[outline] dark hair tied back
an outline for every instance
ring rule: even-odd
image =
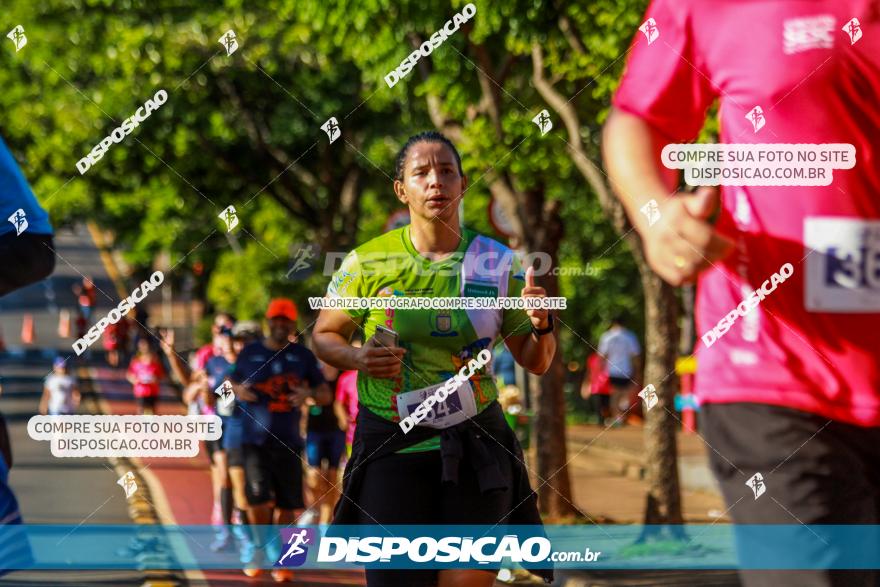
[[[400,150],[396,158],[395,171],[395,180],[402,180],[404,175],[404,168],[407,156],[410,149],[413,145],[423,142],[435,142],[445,144],[452,152],[455,158],[458,168],[459,174],[464,176],[460,156],[454,144],[444,135],[437,131],[425,131],[410,137]]]

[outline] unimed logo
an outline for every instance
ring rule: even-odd
[[[304,564],[307,558],[309,546],[314,543],[315,535],[315,529],[311,528],[285,528],[280,530],[285,551],[275,563],[275,566],[290,567],[298,567]]]

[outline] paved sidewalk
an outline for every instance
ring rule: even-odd
[[[567,432],[570,475],[575,506],[598,522],[629,523],[641,523],[648,489],[644,459],[644,429],[640,426],[629,426],[618,428],[606,428],[594,425],[571,425]],[[682,490],[683,513],[685,521],[693,523],[711,523],[717,520],[728,521],[728,517],[722,515],[726,508],[708,468],[707,446],[697,434],[678,433],[679,474]]]

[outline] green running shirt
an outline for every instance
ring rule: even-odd
[[[445,259],[433,262],[420,255],[412,245],[408,225],[380,236],[358,247],[347,255],[328,286],[327,297],[377,297],[389,295],[424,297],[519,297],[524,286],[524,273],[516,254],[508,247],[468,229],[463,230],[462,239],[456,251]],[[360,403],[381,417],[398,422],[397,394],[445,382],[483,349],[492,350],[497,339],[531,332],[531,323],[525,310],[412,309],[375,308],[367,309],[342,310],[363,327],[367,340],[374,335],[377,325],[384,325],[398,333],[401,347],[407,350],[400,375],[393,379],[369,377],[358,373],[357,384]],[[475,373],[469,381],[473,389],[478,413],[498,397],[491,363]],[[439,436],[400,452],[414,452],[439,449]]]

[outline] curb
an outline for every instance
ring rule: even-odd
[[[131,471],[139,489],[127,500],[129,516],[135,525],[160,526],[162,523],[154,505],[149,485],[136,464],[127,457],[107,457],[116,474],[120,477]],[[101,259],[118,293],[122,298],[127,295],[123,278],[100,230],[93,222],[87,222],[87,228],[100,253]],[[181,580],[180,575],[169,569],[153,570],[143,569],[145,580],[141,587],[179,587],[187,584],[186,580]],[[81,368],[80,381],[85,382],[83,396],[92,411],[97,414],[107,414],[93,387],[93,382],[87,368]],[[163,536],[160,540],[163,554],[151,554],[152,561],[159,560],[163,566],[171,567],[172,560],[167,557],[171,547]]]
[[[133,523],[137,525],[152,526],[162,525],[153,504],[149,486],[136,465],[128,457],[106,457],[116,474],[120,478],[130,471],[133,475],[138,488],[131,497],[127,498],[128,514]],[[82,384],[83,398],[92,413],[106,415],[102,402],[98,399],[88,367],[81,367],[78,376],[79,380]],[[143,569],[145,580],[142,587],[177,587],[187,584],[180,581],[178,575],[169,569],[153,570]],[[158,558],[163,566],[171,567],[172,560],[168,558],[167,554],[156,554],[154,560]],[[170,548],[166,541],[162,538],[161,543],[164,553],[170,552]]]

